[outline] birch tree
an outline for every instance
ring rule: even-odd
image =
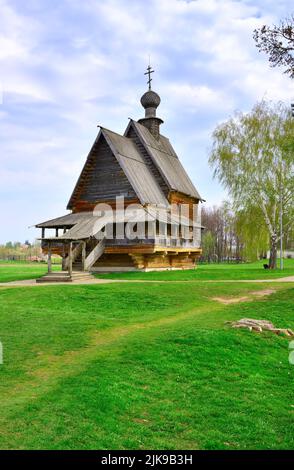
[[[260,212],[258,207],[251,206],[249,210],[240,210],[236,212],[236,231],[242,243],[242,254],[246,260],[255,261],[264,256],[268,249],[268,231],[265,223],[260,220]]]
[[[294,121],[290,111],[282,103],[272,104],[263,100],[255,105],[250,113],[236,113],[234,117],[217,127],[213,134],[213,143],[210,154],[210,163],[214,170],[214,175],[228,190],[236,210],[243,210],[248,214],[254,207],[256,212],[256,230],[266,227],[269,241],[270,255],[269,268],[276,268],[277,248],[280,237],[280,212],[282,208],[282,219],[284,230],[288,230],[293,221],[294,159]]]

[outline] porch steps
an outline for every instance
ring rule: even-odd
[[[56,272],[48,273],[40,278],[36,279],[37,284],[38,283],[46,283],[50,282],[54,283],[59,282],[63,283],[64,282],[84,282],[91,281],[95,278],[88,272],[78,271],[73,271],[71,276],[66,272]]]
[[[81,281],[85,282],[88,281],[92,281],[95,279],[93,275],[89,272],[85,271],[86,272],[80,271],[73,271],[72,274],[72,281]]]
[[[73,272],[74,271],[82,271],[82,261],[75,261],[72,265]]]
[[[37,284],[38,283],[49,282],[72,282],[72,280],[68,273],[66,272],[51,272],[53,273],[48,273],[46,274],[40,278],[36,279]]]

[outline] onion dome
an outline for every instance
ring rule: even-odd
[[[145,92],[141,98],[141,103],[142,105],[145,109],[150,108],[154,108],[156,109],[159,105],[161,101],[160,97],[157,93],[152,90],[147,90],[149,91]]]
[[[142,95],[141,99],[141,103],[145,111],[145,117],[138,120],[139,123],[145,126],[156,139],[158,139],[160,135],[160,125],[164,122],[158,117],[156,117],[156,111],[161,101],[160,96],[156,92],[151,89],[151,82],[152,80],[151,75],[154,71],[149,65],[144,75],[148,75],[148,82],[149,90]]]

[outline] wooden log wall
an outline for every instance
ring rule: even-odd
[[[79,201],[82,201],[82,205],[94,203],[105,201],[115,200],[116,196],[123,196],[128,199],[133,200],[137,200],[137,196],[119,164],[113,154],[104,137],[101,137],[88,159],[80,177],[77,189],[76,187],[73,206],[75,212]]]
[[[103,254],[96,262],[93,267],[97,267],[101,268],[106,267],[134,267],[134,264],[132,258],[127,254]]]
[[[184,204],[188,204],[189,206],[189,217],[192,221],[193,220],[194,212],[193,214],[194,204],[198,205],[199,201],[196,199],[183,194],[178,192],[170,192],[169,197],[169,202],[172,204],[178,204],[176,205]]]
[[[194,254],[187,253],[171,254],[161,252],[163,253],[144,254],[140,253],[120,254],[103,254],[93,267],[107,270],[108,268],[111,272],[111,268],[134,268],[138,270],[175,269],[191,269],[195,267],[195,262],[199,257],[201,253],[192,253]]]

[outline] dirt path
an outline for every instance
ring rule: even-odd
[[[40,283],[36,283],[35,279],[5,282],[0,282],[0,287],[23,287],[34,286],[67,285],[89,285],[98,284],[121,283],[191,283],[195,282],[214,283],[286,283],[290,283],[294,282],[294,276],[287,276],[289,277],[277,278],[273,279],[237,280],[204,280],[200,279],[188,280],[138,280],[116,279],[100,279],[94,278],[90,281],[78,281],[61,283],[61,282]]]
[[[225,297],[213,297],[212,300],[216,301],[222,304],[227,305],[243,302],[251,301],[256,297],[265,297],[270,295],[276,292],[276,289],[264,289],[259,291],[253,292],[249,292],[248,295],[239,297],[229,297],[231,298]]]
[[[84,281],[62,282],[50,282],[38,283],[37,284],[36,279],[31,279],[14,281],[4,282],[0,282],[0,287],[17,287],[38,286],[47,286],[47,287],[51,285],[72,285],[93,284],[101,284],[117,282],[117,281],[116,280],[100,279],[93,278],[93,280],[89,281],[90,280]],[[123,281],[118,281],[118,282],[122,282]]]

